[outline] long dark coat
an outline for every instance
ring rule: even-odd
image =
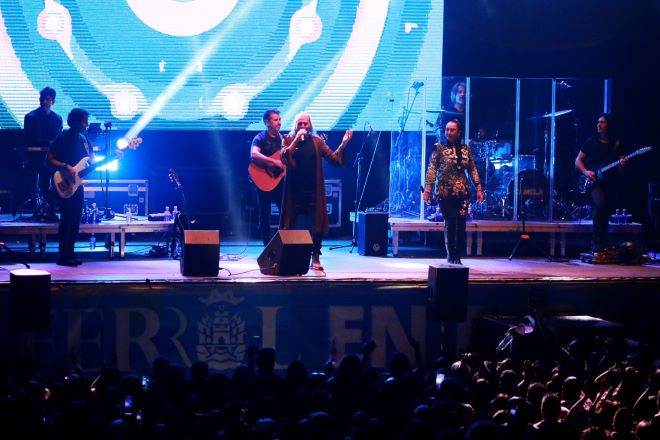
[[[335,166],[342,166],[346,163],[343,149],[332,150],[321,138],[317,136],[312,137],[316,153],[316,202],[314,232],[327,232],[329,228],[323,166],[322,158],[324,158],[331,164]],[[283,148],[281,158],[287,169],[287,174],[285,178],[285,182],[284,193],[280,218],[280,229],[291,229],[294,227],[295,213],[295,205],[297,198],[297,192],[295,187],[290,183],[289,176],[296,172],[295,150],[285,151]],[[290,135],[285,135],[283,139],[283,147],[289,146],[293,139]]]

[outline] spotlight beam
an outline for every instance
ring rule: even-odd
[[[156,99],[150,107],[145,111],[131,128],[126,133],[125,138],[130,139],[135,138],[156,116],[189,80],[191,76],[198,72],[198,66],[204,64],[208,58],[216,52],[218,46],[226,34],[230,32],[235,25],[232,23],[240,23],[239,19],[225,21],[229,25],[221,30],[203,46],[196,56],[192,58],[186,66],[181,72],[165,89]],[[247,14],[252,7],[251,5],[236,12],[236,14],[241,16]],[[251,4],[257,2],[247,2]]]

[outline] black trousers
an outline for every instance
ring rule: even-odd
[[[609,223],[610,214],[612,210],[611,206],[612,202],[610,192],[605,184],[595,184],[591,190],[591,195],[593,203],[593,213],[592,250],[596,250],[601,249],[606,246],[605,239]]]
[[[62,198],[58,196],[57,198],[60,209],[60,220],[58,228],[59,252],[59,258],[70,259],[74,258],[74,247],[79,231],[84,201],[84,191],[81,185],[70,198]]]
[[[322,244],[324,233],[316,231],[314,230],[315,221],[316,203],[315,194],[311,193],[307,193],[302,195],[296,202],[294,206],[295,213],[293,223],[295,229],[305,229],[309,230],[312,240],[313,245],[312,250],[312,255],[321,255]]]
[[[445,244],[447,252],[447,258],[450,260],[461,258],[465,248],[466,234],[466,217],[459,214],[463,201],[462,199],[445,199],[440,201],[440,208],[443,215],[445,226],[444,234],[445,236]]]
[[[255,186],[255,189],[257,194],[259,223],[259,231],[260,237],[264,245],[268,244],[272,237],[270,224],[271,212],[271,203],[275,203],[281,213],[281,208],[283,189],[283,180],[276,188],[268,192],[261,190]]]

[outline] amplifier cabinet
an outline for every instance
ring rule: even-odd
[[[125,213],[129,207],[133,215],[148,216],[148,197],[149,189],[148,180],[114,180],[110,179],[108,185],[108,202],[109,208],[118,213]],[[85,198],[88,204],[96,203],[98,207],[105,207],[105,188],[106,190],[105,180],[89,180],[87,184],[84,186]]]
[[[339,179],[325,179],[325,188],[327,208],[329,224],[329,228],[339,228],[342,224],[342,181]],[[271,215],[270,226],[276,228],[279,226],[279,211],[276,204],[272,203],[271,206]]]

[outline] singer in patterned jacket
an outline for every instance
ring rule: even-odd
[[[432,154],[426,175],[425,186],[423,195],[425,203],[430,204],[431,192],[435,184],[435,197],[439,202],[445,225],[444,231],[448,262],[454,264],[462,264],[461,256],[465,246],[465,234],[470,188],[468,180],[468,173],[477,190],[477,201],[482,202],[484,197],[478,173],[469,146],[460,142],[462,130],[460,122],[455,119],[448,122],[445,127],[446,143],[436,143],[436,149]]]

